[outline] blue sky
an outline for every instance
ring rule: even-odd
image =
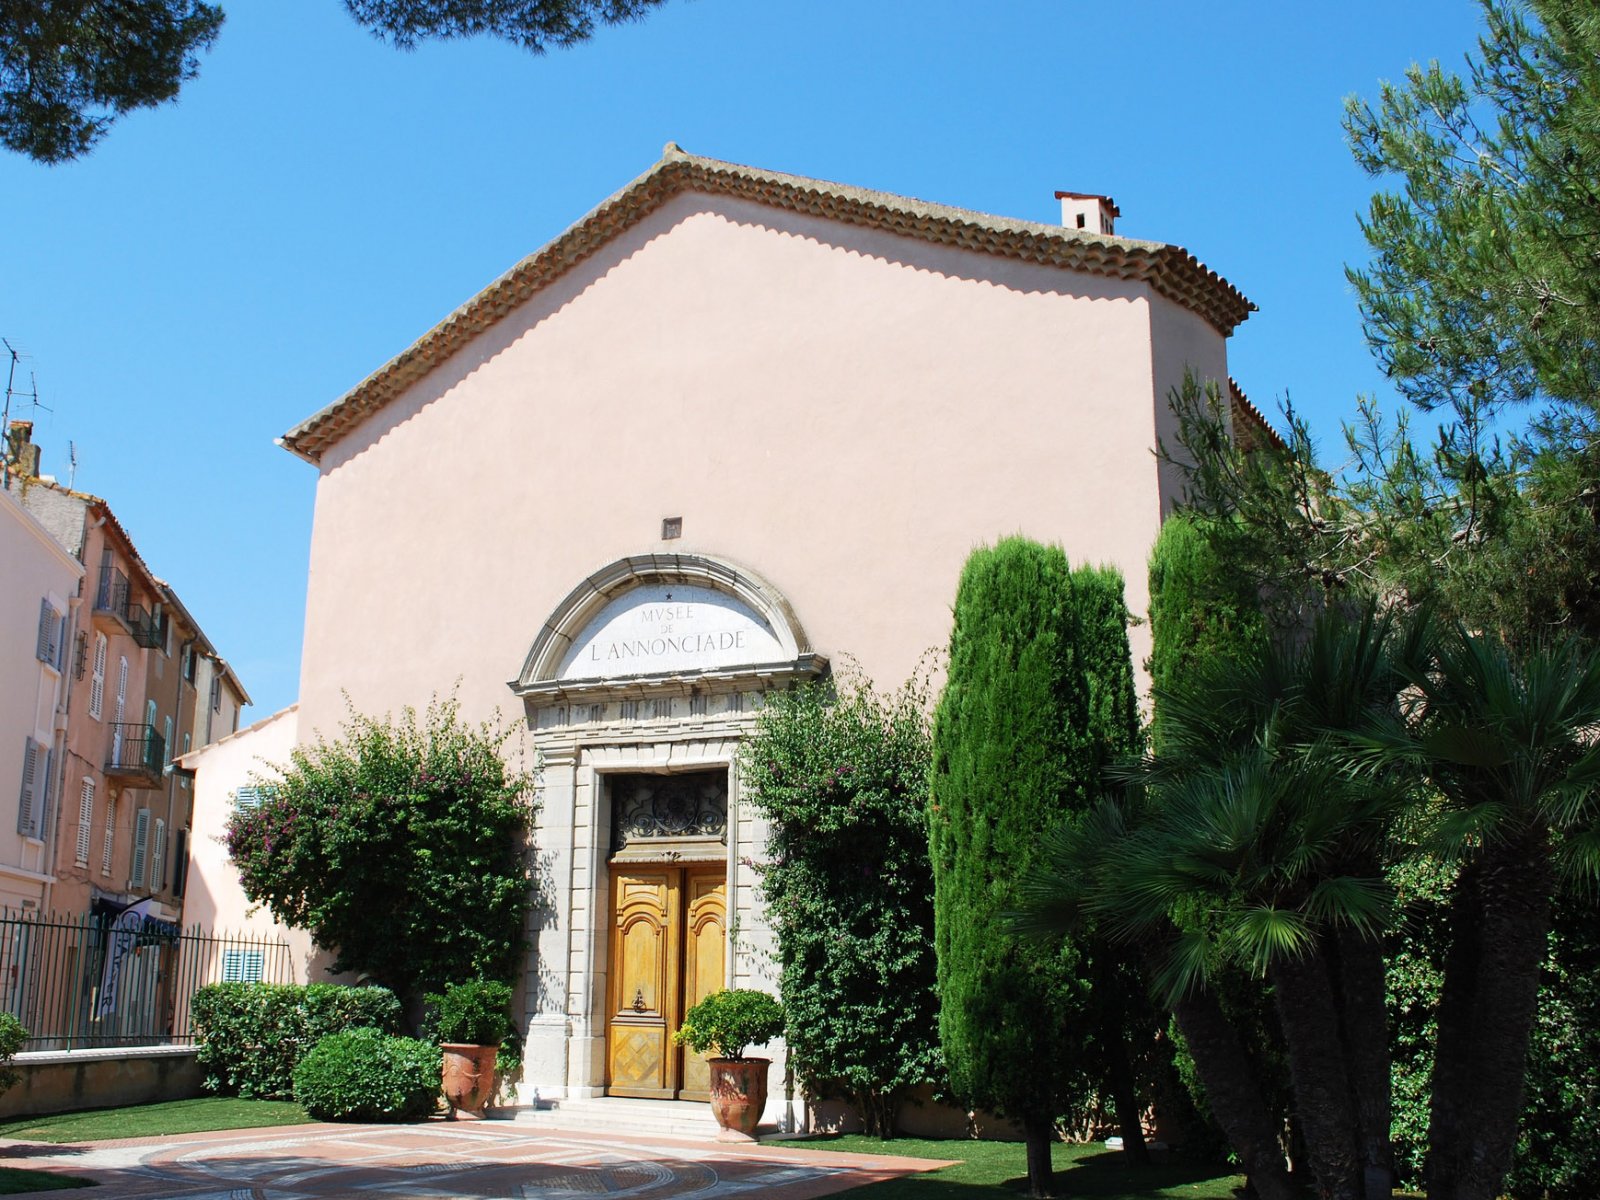
[[[224,33],[177,104],[126,118],[86,161],[52,169],[0,156],[0,333],[25,352],[46,410],[35,415],[47,471],[66,477],[68,441],[77,444],[77,486],[108,498],[154,570],[172,583],[252,691],[257,719],[296,695],[315,470],[274,446],[273,438],[347,390],[485,284],[650,165],[669,139],[696,153],[1017,217],[1058,221],[1054,189],[1107,192],[1122,206],[1119,233],[1183,244],[1261,306],[1230,343],[1232,374],[1266,412],[1289,391],[1331,449],[1358,392],[1387,393],[1364,347],[1343,266],[1365,256],[1356,220],[1374,186],[1351,162],[1340,126],[1342,100],[1431,57],[1458,66],[1480,29],[1473,0],[1348,1],[1336,4],[902,0],[672,0],[644,23],[602,31],[590,45],[537,58],[488,40],[394,52],[351,23],[338,0],[228,0]],[[405,591],[405,563],[373,588]]]

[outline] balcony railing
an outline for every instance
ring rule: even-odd
[[[158,648],[163,645],[164,637],[160,618],[154,613],[140,605],[130,603],[126,610],[126,622],[136,644],[146,648]]]
[[[98,617],[110,617],[125,627],[129,626],[128,615],[130,600],[130,588],[127,576],[121,571],[107,567],[102,570],[94,604],[94,615]]]
[[[165,631],[160,615],[132,601],[132,594],[128,578],[123,572],[108,566],[102,570],[94,607],[95,616],[114,620],[131,635],[137,644],[146,648],[161,648],[165,641]]]
[[[111,723],[111,740],[104,772],[109,777],[142,781],[153,785],[159,783],[162,775],[165,749],[164,738],[154,727],[140,723]]]

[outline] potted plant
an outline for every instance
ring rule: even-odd
[[[426,999],[433,1009],[436,1033],[443,1056],[443,1092],[452,1120],[459,1109],[481,1115],[494,1090],[496,1057],[501,1043],[511,1034],[513,1026],[509,1010],[513,990],[505,983],[481,980],[449,986],[444,994],[429,994]]]
[[[689,1010],[674,1040],[701,1054],[709,1053],[711,1107],[721,1129],[719,1141],[752,1141],[766,1102],[769,1059],[744,1056],[747,1047],[764,1044],[783,1032],[784,1018],[780,1001],[764,991],[749,989],[726,989],[708,995]]]

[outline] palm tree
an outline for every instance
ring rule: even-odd
[[[1510,1168],[1523,1101],[1526,1058],[1555,890],[1560,876],[1600,877],[1600,649],[1569,635],[1522,653],[1495,637],[1456,628],[1443,640],[1429,669],[1408,668],[1411,686],[1404,709],[1361,743],[1375,762],[1408,764],[1425,774],[1438,799],[1429,812],[1424,848],[1461,864],[1451,899],[1452,944],[1446,957],[1433,1078],[1426,1184],[1434,1200],[1493,1200]]]
[[[1391,916],[1393,896],[1382,872],[1388,838],[1414,797],[1409,771],[1383,761],[1356,772],[1344,738],[1393,710],[1412,661],[1426,658],[1428,622],[1401,625],[1369,606],[1358,613],[1324,613],[1300,647],[1258,649],[1245,657],[1215,662],[1156,692],[1163,727],[1161,749],[1124,775],[1134,787],[1115,812],[1100,812],[1091,842],[1086,827],[1060,833],[1023,894],[1037,926],[1089,919],[1104,937],[1151,947],[1147,959],[1157,991],[1178,1017],[1208,1091],[1239,1068],[1224,1054],[1208,1064],[1183,1025],[1182,1005],[1199,1005],[1217,971],[1235,968],[1270,982],[1288,1056],[1295,1103],[1312,1173],[1324,1194],[1339,1200],[1390,1194],[1388,1063],[1380,933]],[[1246,1102],[1231,1116],[1212,1106],[1242,1157],[1261,1140]]]

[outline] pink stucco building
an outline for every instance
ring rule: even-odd
[[[1177,485],[1151,452],[1168,428],[1167,396],[1186,373],[1227,380],[1227,338],[1252,307],[1236,289],[1179,247],[1112,235],[1109,199],[1063,192],[1064,227],[1014,220],[696,157],[669,145],[659,163],[462,306],[392,361],[282,438],[318,471],[298,734],[334,733],[346,706],[381,714],[457,687],[468,717],[501,714],[525,730],[520,749],[543,757],[536,865],[541,891],[525,981],[528,1089],[555,1096],[698,1096],[704,1074],[669,1041],[679,1016],[698,994],[724,982],[768,986],[775,974],[754,871],[766,831],[740,795],[737,749],[766,690],[820,674],[848,654],[880,685],[897,685],[946,640],[957,574],[972,547],[1015,532],[1063,544],[1071,557],[1121,567],[1133,611],[1144,611],[1146,556]]]

